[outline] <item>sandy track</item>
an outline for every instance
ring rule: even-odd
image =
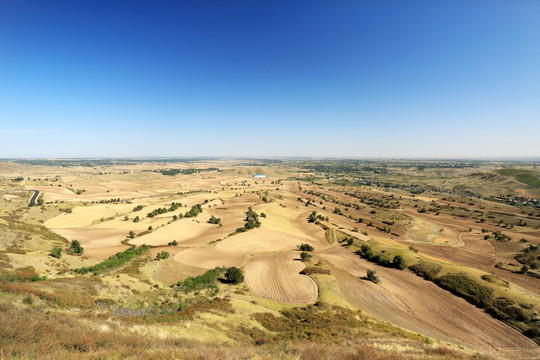
[[[312,303],[316,301],[318,294],[318,288],[316,282],[308,276],[299,273],[305,267],[304,263],[298,260],[298,254],[294,252],[284,252],[276,254],[255,256],[249,259],[245,267],[246,282],[252,291],[264,298],[283,303],[296,304],[303,304]]]
[[[512,328],[493,318],[474,306],[431,283],[418,277],[410,272],[380,267],[368,262],[345,249],[337,246],[317,254],[331,265],[332,273],[336,276],[341,291],[348,301],[371,315],[415,332],[470,347],[501,356],[516,358],[534,358],[540,354],[540,348],[533,342]],[[375,269],[382,282],[377,285],[361,279],[366,273],[367,269]]]

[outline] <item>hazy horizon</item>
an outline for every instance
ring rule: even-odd
[[[540,1],[426,2],[291,2],[257,3],[247,1],[182,3],[178,2],[125,2],[1,1],[0,12],[0,158],[190,158],[195,157],[421,159],[539,159],[540,109]]]

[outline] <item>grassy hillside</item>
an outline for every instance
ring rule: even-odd
[[[501,169],[496,172],[502,175],[509,176],[514,178],[518,181],[536,188],[540,188],[540,179],[539,174],[535,172],[530,170],[520,169]]]

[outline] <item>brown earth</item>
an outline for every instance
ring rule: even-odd
[[[497,355],[514,358],[536,358],[540,353],[540,347],[514,329],[495,319],[474,306],[431,283],[418,277],[410,272],[376,266],[345,249],[337,246],[316,254],[328,262],[332,272],[337,278],[340,290],[348,301],[374,317],[393,323],[406,329],[455,343],[461,344]],[[361,279],[369,269],[375,269],[382,282],[377,284]]]
[[[294,304],[304,304],[313,303],[317,300],[318,290],[316,282],[308,276],[299,273],[305,267],[304,263],[300,261],[298,252],[283,252],[276,254],[255,256],[249,259],[245,267],[245,279],[247,284],[254,293],[264,298],[283,303]]]

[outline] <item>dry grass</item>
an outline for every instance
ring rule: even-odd
[[[403,355],[399,350],[384,350],[381,342],[368,344],[364,341],[357,339],[344,344],[341,339],[332,344],[307,343],[298,341],[267,344],[234,346],[215,343],[203,343],[178,339],[162,339],[134,334],[113,323],[100,324],[106,331],[97,330],[99,323],[95,322],[92,327],[80,320],[66,314],[45,312],[29,306],[19,307],[0,300],[0,321],[3,325],[0,329],[0,353],[3,358],[16,359],[156,359],[199,359],[203,360],[228,359],[346,359],[354,360],[361,359],[379,360],[424,359],[479,359],[475,356],[471,356],[448,349],[440,349],[416,343],[402,342],[402,350],[408,349]]]

